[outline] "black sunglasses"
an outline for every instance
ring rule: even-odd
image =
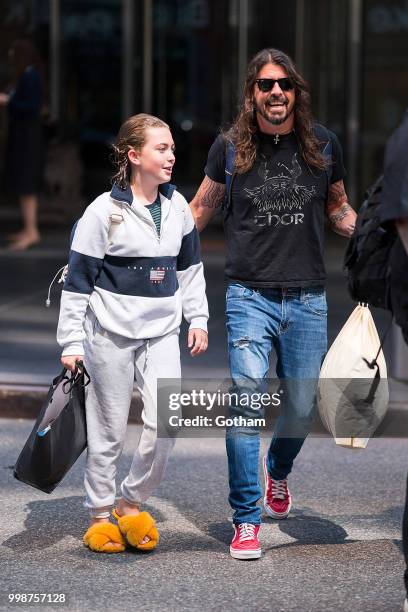
[[[282,91],[288,91],[293,89],[294,87],[293,81],[290,78],[286,77],[278,79],[266,78],[262,78],[255,81],[257,83],[259,90],[263,92],[267,92],[271,91],[277,82]]]

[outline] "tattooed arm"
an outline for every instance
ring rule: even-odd
[[[355,228],[356,213],[349,204],[343,181],[341,180],[330,185],[326,209],[326,213],[333,230],[337,233],[350,238]]]
[[[198,231],[202,231],[212,217],[222,204],[225,194],[226,187],[225,184],[212,181],[207,175],[205,177],[192,201],[191,200],[190,206]]]

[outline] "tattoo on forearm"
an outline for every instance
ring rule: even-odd
[[[333,230],[342,235],[347,236],[351,236],[355,228],[355,224],[356,214],[352,207],[348,204],[347,194],[346,194],[343,181],[338,181],[330,186],[326,210],[328,218],[332,226]]]
[[[339,223],[353,210],[349,204],[343,204],[336,212],[336,213],[329,215],[329,219],[332,225],[336,225]]]
[[[333,228],[333,230],[345,236],[350,236],[353,234],[355,227],[355,218],[356,216],[355,212],[349,204],[344,204],[333,214],[329,215],[329,220]],[[345,218],[350,217],[349,220]],[[346,221],[344,224],[344,219]]]
[[[217,183],[206,177],[203,182],[198,191],[196,197],[200,205],[209,208],[216,208],[220,207],[223,201],[225,193],[225,185]]]
[[[343,204],[347,203],[347,194],[346,194],[343,181],[338,181],[330,186],[327,205],[329,213],[330,214],[331,209],[338,209]]]

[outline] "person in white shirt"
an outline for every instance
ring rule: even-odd
[[[179,328],[183,314],[189,324],[188,343],[192,357],[206,351],[208,343],[207,329],[208,309],[198,235],[190,209],[183,196],[169,182],[175,161],[174,144],[168,125],[156,117],[140,113],[128,119],[120,129],[115,147],[117,169],[112,190],[102,194],[89,205],[76,226],[71,246],[68,273],[62,293],[57,339],[63,348],[61,363],[73,372],[82,359],[92,381],[86,389],[86,407],[88,446],[85,480],[86,498],[84,505],[91,514],[91,525],[83,537],[84,545],[97,552],[121,552],[128,546],[150,551],[157,546],[158,534],[154,520],[148,512],[140,512],[141,507],[161,481],[174,440],[157,437],[157,378],[180,379]],[[128,474],[121,485],[121,497],[112,513],[118,524],[113,524],[109,519],[116,492],[116,465],[123,448],[134,379],[143,399],[143,431]]]

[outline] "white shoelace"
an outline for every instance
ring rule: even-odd
[[[277,498],[280,499],[285,499],[287,492],[287,480],[272,480],[272,496]]]
[[[239,533],[239,539],[242,541],[246,541],[251,540],[255,538],[255,525],[248,523],[242,523],[238,525]]]

